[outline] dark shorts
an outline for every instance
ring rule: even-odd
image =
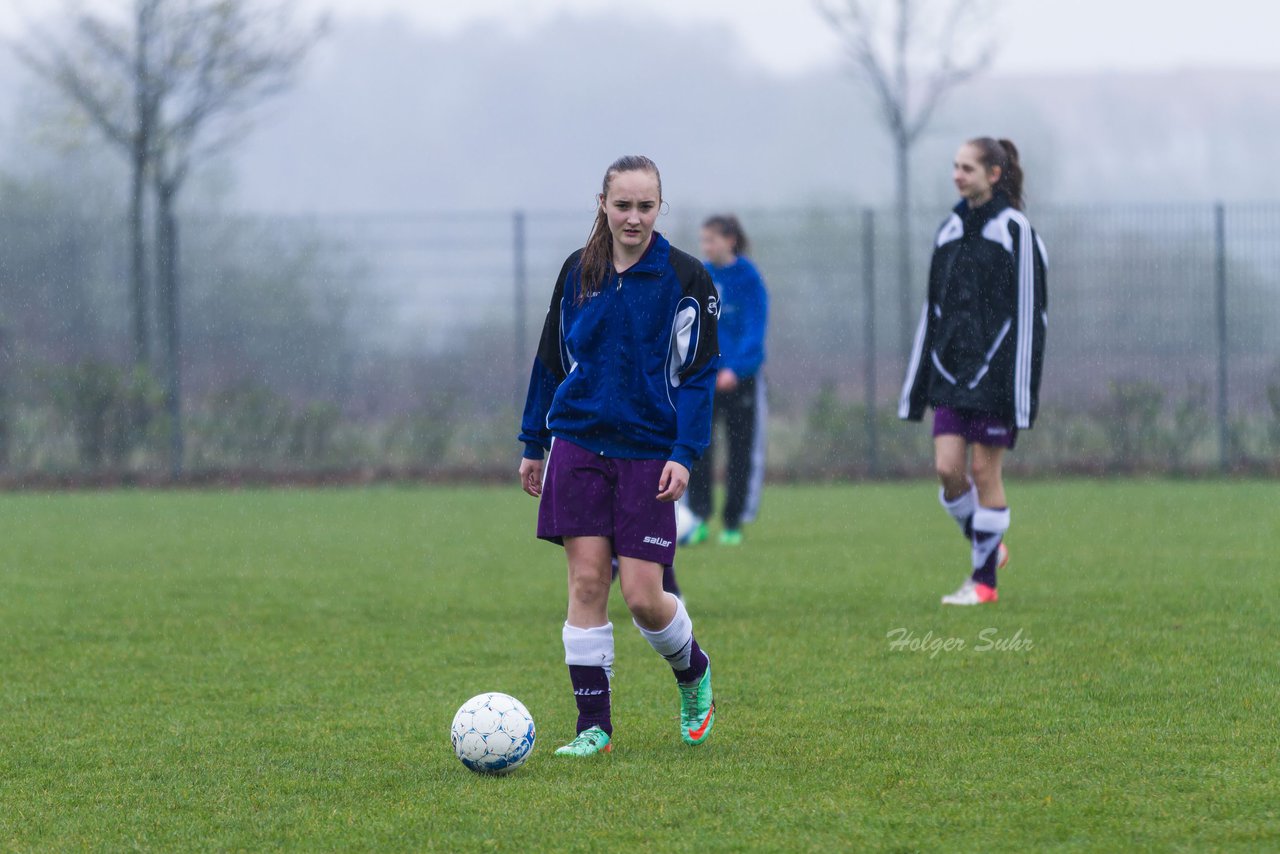
[[[612,539],[614,554],[666,565],[674,562],[676,533],[675,504],[657,501],[659,483],[666,461],[622,459],[601,456],[556,437],[546,463],[538,516],[537,537],[563,545],[563,537],[602,536]]]
[[[996,416],[982,411],[957,409],[944,406],[934,407],[933,436],[950,435],[959,435],[971,444],[981,444],[986,446],[1011,449],[1015,446],[1017,437],[1017,427]]]

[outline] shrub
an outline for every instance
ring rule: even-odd
[[[1105,421],[1113,463],[1120,467],[1130,469],[1139,467],[1166,449],[1160,435],[1159,423],[1165,393],[1159,385],[1143,380],[1121,380],[1110,382],[1110,393],[1102,412]]]
[[[1278,368],[1267,386],[1267,397],[1270,409],[1270,419],[1268,423],[1268,432],[1272,454],[1280,454],[1280,368]]]
[[[1184,471],[1194,458],[1197,446],[1211,434],[1212,421],[1209,410],[1209,385],[1204,382],[1190,382],[1183,398],[1175,404],[1172,415],[1172,429],[1168,444],[1170,466],[1175,471]]]
[[[153,442],[163,421],[156,418],[163,400],[163,390],[145,370],[126,370],[108,363],[87,358],[74,365],[46,368],[45,379],[56,415],[74,432],[80,464],[91,469],[124,464],[133,451]]]
[[[841,401],[833,384],[827,382],[820,390],[809,407],[803,445],[788,467],[796,474],[822,478],[869,471],[888,473],[918,472],[931,463],[928,428],[903,423],[891,407],[878,407],[875,413],[876,447],[873,460],[866,404]]]

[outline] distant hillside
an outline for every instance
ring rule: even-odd
[[[327,212],[532,208],[586,209],[605,165],[620,153],[646,152],[662,165],[669,200],[705,206],[793,206],[814,203],[884,204],[891,180],[887,145],[869,97],[838,68],[801,77],[776,77],[748,64],[727,31],[633,26],[621,33],[613,17],[561,18],[527,39],[476,26],[446,40],[396,22],[340,25],[311,60],[301,86],[276,102],[224,173],[235,177],[230,202],[258,211]],[[982,79],[957,92],[918,151],[916,196],[929,205],[950,199],[949,166],[955,145],[965,137],[988,132],[1013,137],[1024,150],[1033,201],[1061,203],[1280,198],[1280,171],[1268,168],[1280,129],[1279,69],[1265,72],[1192,71],[1170,74]],[[28,101],[14,95],[15,75],[5,74],[0,106],[11,114]],[[5,117],[4,126],[21,128],[22,119]]]

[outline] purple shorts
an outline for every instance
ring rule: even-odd
[[[674,563],[676,533],[675,504],[657,501],[659,483],[666,461],[611,458],[591,452],[560,438],[555,438],[544,468],[544,478],[538,516],[537,537],[563,545],[563,537],[602,536],[612,539],[614,554],[666,565]]]
[[[934,437],[942,435],[959,435],[971,444],[981,444],[986,446],[1011,449],[1015,446],[1017,437],[1017,428],[997,416],[982,411],[957,409],[938,405],[934,410],[934,419],[932,433]]]

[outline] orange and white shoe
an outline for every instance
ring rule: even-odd
[[[973,581],[971,577],[954,593],[942,597],[941,602],[947,605],[973,605],[990,603],[998,601],[998,593],[995,587]],[[1009,551],[1003,542],[998,545],[996,566],[997,570],[1003,569],[1009,564]]]
[[[967,579],[960,588],[953,593],[942,597],[940,602],[945,605],[954,605],[967,606],[998,602],[998,593],[996,588],[981,583],[975,582],[971,579]]]

